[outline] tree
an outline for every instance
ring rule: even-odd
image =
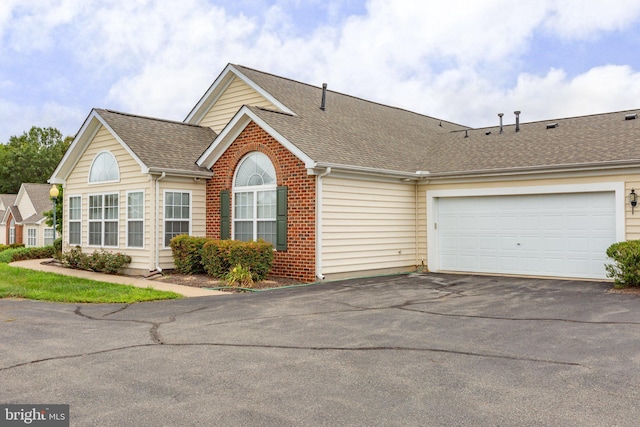
[[[0,145],[0,193],[16,194],[22,183],[46,183],[62,158],[73,138],[69,137],[63,139],[61,132],[54,128],[44,128],[32,127],[29,131],[20,136],[11,136],[7,145]]]

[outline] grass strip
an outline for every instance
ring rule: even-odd
[[[44,272],[35,271],[14,267],[0,263],[0,298],[21,298],[56,302],[75,303],[130,303],[168,299],[178,299],[183,297],[176,293],[156,290],[151,288],[140,288],[132,286],[108,283]]]

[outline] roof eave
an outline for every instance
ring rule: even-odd
[[[154,167],[148,168],[146,173],[153,175],[159,175],[163,173],[170,176],[180,177],[201,178],[209,179],[209,178],[213,177],[213,172],[204,170],[200,171],[192,171],[179,169],[175,169]]]
[[[418,176],[424,179],[444,179],[459,178],[482,177],[510,176],[517,175],[538,174],[546,172],[552,173],[565,172],[590,171],[609,170],[622,169],[632,167],[640,167],[640,159],[629,160],[570,164],[552,165],[544,165],[521,167],[492,169],[465,171],[439,172],[425,174],[417,172],[413,175]]]

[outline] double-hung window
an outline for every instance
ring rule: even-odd
[[[234,202],[233,211],[233,236],[234,240],[250,241],[261,239],[276,245],[277,233],[277,187],[275,170],[270,160],[265,154],[258,152],[252,152],[244,158],[237,169],[233,189]]]
[[[35,247],[37,244],[37,229],[35,228],[28,228],[27,231],[27,246],[31,247]]]
[[[81,196],[73,196],[68,198],[68,221],[69,245],[81,245],[81,230],[82,226],[81,221]]]
[[[54,242],[54,229],[52,228],[45,228],[44,231],[44,245],[47,246],[52,246]]]
[[[116,192],[111,194],[89,195],[89,245],[93,246],[118,247],[119,211],[119,198]]]
[[[164,246],[169,248],[171,239],[176,236],[182,234],[190,234],[191,222],[191,192],[165,191],[164,196]]]
[[[127,193],[127,247],[134,248],[140,248],[144,247],[144,191],[133,191]]]
[[[13,244],[16,243],[16,231],[15,220],[12,218],[10,222],[9,233],[9,244]]]

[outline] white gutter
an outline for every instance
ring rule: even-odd
[[[329,175],[332,171],[331,167],[327,167],[323,173],[317,175],[316,186],[316,277],[320,280],[326,279],[322,273],[322,190],[323,192],[322,178]]]
[[[163,172],[159,177],[155,179],[155,219],[154,217],[155,227],[154,243],[153,245],[154,249],[155,267],[156,271],[160,272],[163,270],[159,265],[159,250],[160,245],[159,240],[160,231],[159,216],[159,192],[160,186],[159,181],[165,178],[166,174],[167,173]]]

